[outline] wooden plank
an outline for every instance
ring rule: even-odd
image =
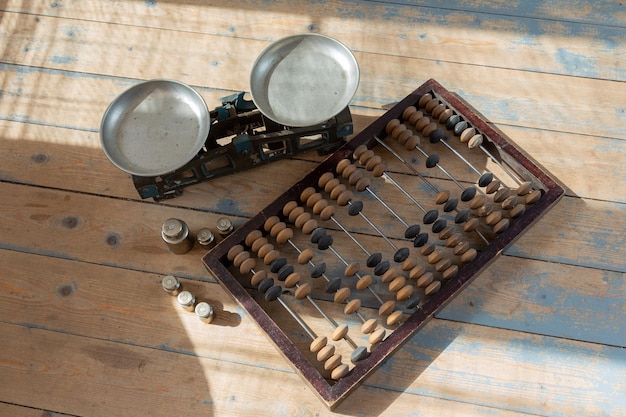
[[[0,416],[5,417],[13,417],[17,416],[24,417],[71,417],[70,415],[53,412],[48,410],[36,409],[32,408],[8,403],[0,402]]]
[[[174,354],[157,350],[1,323],[0,332],[3,336],[0,342],[0,384],[7,388],[0,393],[0,397],[30,403],[34,408],[39,404],[73,414],[97,416],[124,415],[141,416],[154,414],[154,404],[158,404],[159,412],[165,415],[178,415],[182,409],[188,416],[225,415],[251,416],[266,415],[287,416],[296,414],[311,415],[329,414],[294,373],[274,371],[260,367],[244,366],[224,361]],[[379,414],[388,410],[401,415],[414,412],[416,403],[420,403],[420,411],[431,415],[449,411],[458,415],[486,415],[502,416],[527,415],[523,412],[513,412],[490,406],[479,406],[466,402],[451,401],[432,396],[413,395],[390,390],[362,386],[332,415]],[[21,387],[33,387],[25,390]]]
[[[15,27],[14,32],[5,32],[8,48],[3,62],[27,65],[27,69],[20,67],[21,76],[12,75],[5,88],[9,100],[1,101],[0,116],[12,120],[22,120],[26,117],[41,121],[41,116],[22,111],[17,112],[11,102],[13,97],[29,97],[25,84],[26,72],[30,73],[28,83],[33,86],[41,85],[41,80],[36,81],[42,71],[31,67],[44,67],[60,70],[67,68],[78,72],[139,79],[154,78],[173,78],[195,85],[238,91],[248,91],[249,72],[255,57],[267,46],[267,42],[245,39],[236,39],[237,48],[232,46],[235,41],[224,37],[126,26],[122,32],[116,25],[42,17],[35,23],[33,16],[5,12],[2,20]],[[614,103],[613,97],[626,95],[626,84],[580,77],[574,85],[569,77],[556,75],[402,57],[356,52],[361,71],[361,83],[352,105],[376,108],[397,101],[429,78],[435,76],[448,90],[457,92],[495,123],[617,138],[625,138],[626,113],[622,107]],[[73,82],[72,87],[64,93],[72,96],[64,99],[72,103],[81,114],[94,105],[77,99],[83,91],[98,91],[91,86],[80,88]],[[43,40],[40,48],[25,52],[34,35]],[[151,62],[155,56],[168,56],[171,61],[165,67]],[[47,123],[53,123],[55,112],[47,112]],[[58,97],[42,97],[44,108],[54,107],[44,102]],[[533,118],[521,117],[529,109],[533,109]],[[133,39],[159,39],[152,42],[137,42]],[[11,66],[0,66],[2,70],[17,71]],[[589,106],[589,97],[594,97],[594,107]],[[207,44],[213,45],[210,52],[204,52]],[[109,41],[105,47],[101,41],[105,36]],[[189,68],[203,68],[191,74]],[[112,90],[110,94],[116,95],[122,89]],[[42,96],[42,92],[35,92],[33,97]],[[89,129],[96,129],[98,125],[92,123]],[[78,78],[90,78],[83,73]],[[109,56],[124,57],[113,60]],[[612,95],[603,94],[611,89]]]
[[[548,18],[547,14],[557,10],[563,12],[572,8],[554,5],[543,10],[502,10],[502,4],[472,9],[467,5],[451,8],[441,4],[419,5],[385,2],[362,1],[357,3],[345,1],[322,4],[295,1],[266,4],[262,10],[255,10],[257,2],[252,0],[232,1],[217,6],[197,0],[183,3],[159,2],[150,5],[138,2],[117,2],[113,8],[109,5],[95,5],[84,1],[75,1],[62,7],[51,7],[46,3],[9,1],[5,10],[15,12],[177,30],[236,38],[274,40],[296,33],[312,31],[323,33],[344,41],[352,49],[357,51],[525,70],[617,80],[626,79],[622,38],[624,25],[604,25],[595,7],[609,8],[609,3],[593,7],[595,20],[570,19],[564,14]],[[366,24],[368,37],[361,36]]]

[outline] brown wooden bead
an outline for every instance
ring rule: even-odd
[[[495,210],[488,215],[485,220],[488,225],[492,226],[499,222],[502,218],[502,212],[498,210]]]
[[[372,171],[373,168],[377,165],[381,163],[382,163],[382,158],[378,155],[376,155],[369,159],[365,165],[367,171]]]
[[[367,150],[367,151],[360,155],[359,159],[358,160],[361,165],[365,165],[367,162],[368,161],[375,156],[375,154],[373,150]]]
[[[321,220],[325,221],[330,219],[330,218],[334,216],[335,212],[335,207],[329,205],[322,210],[319,215]]]
[[[309,235],[310,234],[318,227],[318,222],[314,219],[309,219],[302,227],[302,231],[305,235]]]
[[[324,362],[324,368],[326,371],[330,371],[334,369],[341,364],[341,362],[342,358],[340,354],[334,354]],[[332,338],[334,339],[332,340],[339,340],[342,338],[341,337],[337,339]]]
[[[427,103],[426,104],[424,108],[428,113],[432,113],[432,112],[436,106],[437,106],[440,104],[438,100],[434,98]]]
[[[348,326],[346,325],[339,325],[333,332],[331,336],[332,340],[337,341],[344,338],[347,334],[349,330]]]
[[[335,178],[333,173],[331,172],[326,172],[320,176],[318,180],[318,185],[320,188],[324,188],[328,181],[333,180],[331,179]]]
[[[499,180],[495,179],[493,181],[488,184],[485,188],[485,192],[488,194],[492,194],[496,192],[500,187],[501,186],[501,182]]]
[[[472,248],[471,248],[461,255],[461,261],[465,263],[473,261],[476,257],[477,256],[477,252],[476,249]]]
[[[451,265],[451,266],[444,271],[443,270],[442,277],[444,280],[448,280],[452,278],[458,274],[459,269],[457,265]]]
[[[333,345],[327,344],[318,351],[316,357],[319,362],[323,362],[325,361],[332,356],[335,352],[335,346]]]
[[[441,287],[441,282],[439,281],[433,281],[430,285],[425,288],[425,295],[431,295],[437,292]]]
[[[419,132],[423,132],[421,131],[431,122],[429,117],[421,117],[423,118],[419,119],[415,125],[415,129]]]
[[[272,216],[268,218],[267,218],[265,222],[264,223],[264,229],[266,232],[270,232],[270,231],[274,226],[275,225],[280,222],[280,220],[278,216]]]
[[[384,339],[385,335],[386,332],[384,328],[380,328],[371,333],[368,339],[368,340],[371,345],[375,345],[379,343]]]
[[[331,371],[331,379],[336,380],[338,380],[346,376],[349,372],[349,366],[345,364],[341,364]]]
[[[443,190],[438,193],[435,198],[435,203],[439,205],[442,204],[446,203],[449,199],[450,198],[450,194],[449,190]]]
[[[251,247],[252,252],[257,253],[260,248],[264,245],[268,243],[269,243],[268,239],[264,237],[261,237],[252,242]]]
[[[395,309],[395,301],[391,300],[387,301],[381,305],[378,312],[380,316],[386,316],[392,313]]]
[[[320,336],[315,339],[312,342],[309,347],[311,352],[315,353],[319,352],[322,348],[326,346],[328,341],[326,337],[324,336]]]
[[[433,98],[431,94],[429,93],[425,93],[420,99],[418,102],[418,106],[421,108],[424,108],[428,102],[430,102]]]
[[[244,249],[243,245],[236,245],[232,247],[231,247],[227,253],[227,259],[232,262],[234,260],[235,256],[239,254],[240,252],[244,251]]]
[[[420,111],[419,110],[417,111],[411,115],[407,121],[411,126],[414,126],[417,122],[417,121],[423,117],[424,117],[424,114]]]
[[[284,228],[277,233],[275,238],[276,238],[277,243],[282,245],[289,241],[291,239],[292,239],[294,234],[292,229],[290,228]]]
[[[532,182],[528,181],[524,181],[526,182],[521,183],[517,189],[515,193],[519,196],[523,196],[527,194],[531,191],[532,187]]]
[[[348,299],[351,293],[349,288],[347,287],[343,287],[336,291],[334,295],[333,300],[335,303],[341,304],[346,301],[347,297]]]
[[[365,175],[363,170],[357,169],[348,177],[348,181],[349,185],[353,186]]]
[[[372,170],[372,175],[373,173],[374,177],[380,177],[384,174],[387,169],[387,167],[385,163],[383,163],[376,165]]]
[[[426,271],[425,267],[422,265],[417,265],[410,271],[408,275],[410,279],[417,279],[425,273]]]
[[[420,253],[425,256],[430,255],[435,249],[435,244],[433,243],[429,243],[425,245],[420,249]]]
[[[413,132],[412,131],[407,129],[401,132],[396,139],[400,144],[404,145],[409,138],[413,135]]]
[[[259,238],[260,238],[264,235],[261,231],[257,229],[258,230],[254,230],[247,234],[246,238],[245,238],[244,242],[246,246],[251,247],[253,242]]]
[[[453,248],[457,246],[460,242],[461,240],[461,236],[457,234],[454,234],[452,235],[446,239],[445,243],[446,247]]]
[[[536,203],[541,198],[542,194],[540,190],[534,190],[525,195],[525,201],[528,205]]]
[[[285,204],[285,205],[283,208],[283,215],[288,217],[290,212],[299,206],[299,204],[297,201],[293,200],[292,200]]]
[[[341,175],[345,168],[351,165],[352,165],[352,161],[351,161],[348,159],[341,159],[337,164],[335,168],[335,172],[336,171],[338,175]]]
[[[477,212],[480,217],[485,217],[492,213],[494,209],[493,203],[488,202],[487,203],[480,207]]]
[[[292,288],[298,284],[300,282],[301,276],[298,272],[294,272],[290,274],[289,274],[285,280],[284,284],[286,288]]]
[[[438,127],[437,123],[433,122],[431,122],[422,129],[422,135],[426,137],[430,137],[431,133],[435,131]]]
[[[298,299],[303,299],[305,298],[311,293],[312,289],[310,285],[311,284],[306,283],[301,285],[295,290],[294,296]]]
[[[281,231],[287,228],[286,223],[282,222],[278,222],[272,226],[269,232],[270,236],[275,238],[278,234]]]
[[[360,178],[355,185],[355,188],[357,192],[361,192],[365,190],[369,187],[370,183],[370,182],[369,178],[365,177],[361,178]]]
[[[405,271],[409,271],[418,265],[417,260],[413,258],[407,258],[406,260],[402,262],[401,267],[402,270]]]
[[[516,218],[524,214],[525,210],[525,208],[524,204],[517,204],[509,213],[509,214],[511,217],[512,218]]]
[[[275,249],[273,245],[271,243],[267,243],[263,245],[262,245],[257,252],[257,256],[262,259],[263,258],[271,251]]]
[[[342,173],[342,178],[347,179],[355,172],[359,169],[358,168],[355,164],[351,164],[351,165],[345,168]]]
[[[357,282],[355,287],[359,290],[364,290],[368,288],[373,282],[373,277],[370,275],[363,275]]]
[[[394,292],[394,293],[400,290],[406,283],[406,278],[402,276],[399,276],[395,278],[390,282],[388,287],[389,291]]]
[[[300,197],[300,201],[304,203],[310,196],[311,195],[317,192],[315,188],[313,187],[307,187],[301,192]]]
[[[397,310],[388,316],[386,321],[387,325],[391,326],[395,325],[400,322],[403,316],[403,312],[401,310]]]
[[[377,320],[375,319],[370,319],[365,321],[361,327],[361,332],[364,334],[369,334],[373,332],[376,329],[377,325]]]
[[[483,136],[480,134],[476,134],[478,135],[475,135],[467,142],[468,146],[468,148],[472,149],[478,147],[482,145],[483,141]]]
[[[251,278],[251,283],[254,287],[258,286],[258,284],[268,276],[267,271],[263,270],[262,270],[255,272]]]
[[[414,150],[417,146],[419,146],[421,141],[419,136],[415,135],[413,135],[405,142],[404,146],[407,151],[410,151]]]
[[[314,206],[317,202],[323,199],[323,197],[321,193],[317,192],[312,194],[307,199],[305,205],[310,208]]]
[[[505,186],[501,188],[495,193],[493,198],[495,203],[502,203],[505,199],[511,195],[511,189]]]
[[[434,119],[439,119],[440,116],[445,109],[446,111],[446,107],[445,104],[441,103],[440,103],[432,110],[431,114]]]
[[[399,275],[398,271],[394,268],[389,268],[381,277],[381,281],[384,283],[389,283]]]
[[[344,271],[344,275],[347,277],[351,277],[355,275],[359,270],[361,265],[357,262],[351,262],[351,263],[347,265]]]
[[[508,197],[503,201],[502,200],[501,207],[505,210],[510,210],[518,204],[518,198],[516,195],[512,195]]]
[[[328,206],[329,204],[328,200],[324,199],[322,199],[318,201],[313,205],[312,210],[313,214],[318,215],[320,214],[322,210]]]
[[[330,192],[330,196],[332,200],[336,200],[341,193],[347,190],[346,186],[342,184],[339,184],[333,188]]]
[[[401,132],[402,132],[405,130],[407,130],[407,126],[403,124],[401,124],[396,127],[393,130],[391,134],[391,135],[394,140],[397,140]]]
[[[452,261],[448,258],[444,258],[435,264],[435,271],[440,272],[442,272],[447,269],[452,265]]]
[[[493,229],[496,234],[500,234],[501,233],[508,229],[510,223],[509,219],[505,218],[503,218],[497,223],[493,226]]]
[[[443,230],[441,230],[438,234],[439,239],[444,240],[445,240],[453,236],[454,232],[454,228],[450,226],[446,226]]]
[[[288,220],[291,222],[294,222],[296,218],[300,215],[305,212],[305,210],[302,206],[298,206],[290,212],[288,216]]]
[[[360,156],[361,155],[367,151],[368,151],[368,147],[365,145],[359,145],[353,152],[353,157],[358,160]]]
[[[255,268],[256,264],[256,262],[254,258],[249,258],[244,260],[241,264],[239,268],[240,273],[242,274],[246,274],[251,272],[251,270]]]
[[[345,190],[338,196],[336,201],[339,206],[345,206],[352,200],[353,196],[352,192],[348,190]]]
[[[463,228],[464,232],[470,232],[475,230],[479,227],[480,223],[479,219],[475,218],[471,218],[464,224]]]
[[[391,133],[393,130],[394,129],[401,124],[401,121],[398,119],[392,119],[391,121],[387,123],[385,130],[387,134],[391,134]]]
[[[412,285],[406,285],[399,290],[398,290],[396,294],[396,298],[398,301],[402,301],[407,299],[413,294],[414,288]]]
[[[402,118],[403,120],[407,120],[412,114],[418,111],[416,107],[414,106],[407,106],[402,113]]]
[[[484,205],[487,201],[486,197],[484,195],[480,194],[475,196],[471,199],[468,204],[470,208],[471,209],[475,210],[479,208]]]
[[[354,313],[361,307],[361,303],[360,299],[356,298],[357,299],[350,300],[346,305],[344,309],[344,313],[349,315]]]
[[[313,258],[314,254],[312,249],[310,248],[306,248],[298,255],[297,259],[297,263],[302,265],[307,263]]]
[[[453,251],[454,255],[461,255],[467,251],[470,247],[469,242],[465,241],[462,241],[453,248]]]
[[[330,193],[331,190],[341,183],[340,179],[336,178],[333,178],[325,184],[324,189],[324,190],[326,193]]]
[[[264,256],[263,261],[265,265],[269,265],[276,259],[280,256],[280,252],[274,249],[272,250],[271,250]]]
[[[446,108],[441,114],[438,119],[440,123],[445,123],[453,114],[454,113],[452,109],[448,108]]]
[[[459,137],[459,138],[462,143],[466,143],[467,142],[476,134],[476,130],[472,127],[469,127],[462,131],[460,136]]]
[[[417,279],[417,286],[423,288],[427,287],[434,280],[434,276],[432,272],[426,272]]]

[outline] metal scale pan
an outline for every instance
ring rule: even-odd
[[[359,83],[359,69],[356,59],[348,48],[336,40],[324,35],[308,33],[286,37],[274,42],[261,53],[256,60],[251,71],[250,81],[251,95],[256,106],[266,117],[285,126],[294,127],[304,127],[317,125],[332,118],[348,106],[356,91]]]
[[[203,147],[210,130],[210,120],[209,111],[204,101],[197,91],[185,84],[177,81],[162,79],[156,79],[138,84],[125,91],[112,102],[104,114],[101,125],[100,137],[103,150],[112,163],[125,172],[138,176],[147,177],[162,175],[173,171],[191,161]]]

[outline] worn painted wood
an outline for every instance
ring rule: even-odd
[[[49,2],[6,0],[0,6],[0,236],[0,415],[154,415],[154,403],[165,415],[329,415],[327,411],[240,309],[201,267],[202,249],[180,256],[169,253],[157,234],[162,221],[169,216],[183,217],[193,229],[212,224],[225,213],[239,225],[295,182],[294,172],[308,172],[322,157],[311,154],[191,187],[179,198],[157,204],[139,199],[128,175],[114,168],[99,149],[98,129],[104,109],[116,95],[143,79],[167,76],[193,84],[212,108],[222,96],[248,89],[248,71],[256,55],[273,40],[293,33],[318,32],[336,37],[354,50],[361,68],[361,85],[352,105],[356,131],[431,76],[465,99],[566,185],[568,195],[341,405],[336,415],[625,415],[626,273],[623,232],[626,228],[626,115],[619,97],[626,97],[625,67],[626,6],[620,2],[510,2],[492,1],[430,2],[397,1],[265,2],[242,0],[210,5],[199,0],[124,1],[95,2],[76,0]],[[174,301],[159,288],[159,278],[168,272],[180,276],[184,284],[219,307],[217,322],[208,326],[175,308]],[[390,166],[404,184],[411,184],[398,165]],[[399,196],[387,192],[384,196],[396,205]],[[389,227],[389,220],[377,213],[374,218]],[[461,174],[463,181],[474,181],[469,170]]]

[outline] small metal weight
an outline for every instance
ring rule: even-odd
[[[173,296],[177,296],[180,292],[182,288],[180,282],[177,278],[172,275],[166,275],[162,280],[162,286],[164,290],[169,294]]]
[[[161,233],[163,241],[167,244],[171,251],[176,254],[183,254],[188,252],[193,248],[194,240],[190,233],[187,224],[182,220],[174,218],[170,218],[163,223]]]
[[[190,311],[194,311],[195,301],[195,297],[191,292],[187,291],[183,291],[178,294],[177,299],[178,302],[181,307],[185,310]]]
[[[199,245],[205,249],[210,249],[215,246],[215,237],[211,231],[211,230],[207,228],[202,228],[204,229],[199,230],[196,236]]]
[[[202,321],[206,323],[211,323],[214,318],[214,311],[211,305],[205,302],[201,302],[196,305],[195,309],[195,313],[198,318]]]

